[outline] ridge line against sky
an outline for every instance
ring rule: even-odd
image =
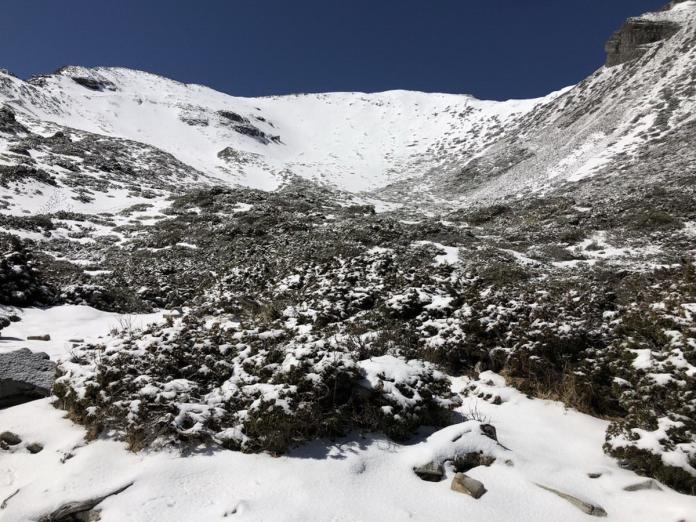
[[[558,2],[550,0],[488,0],[484,2],[445,0],[430,2],[415,0],[353,0],[349,2],[310,0],[291,1],[269,0],[264,2],[211,0],[196,3],[185,0],[97,2],[85,0],[48,1],[4,0],[3,5],[3,30],[0,34],[0,65],[21,77],[49,73],[64,65],[119,66],[140,69],[186,83],[201,84],[236,96],[258,96],[312,92],[348,91],[375,92],[399,89],[474,95],[480,99],[535,98],[578,82],[602,65],[604,58],[603,44],[626,18],[660,8],[668,0],[591,0]]]

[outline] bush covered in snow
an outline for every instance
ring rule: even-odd
[[[604,205],[585,206],[569,198],[530,199],[497,208],[449,214],[447,219],[378,214],[363,206],[343,206],[334,195],[291,185],[276,193],[237,189],[195,191],[175,200],[165,218],[133,235],[126,244],[101,248],[103,274],[92,279],[97,287],[119,287],[138,297],[133,306],[190,306],[183,320],[164,329],[110,339],[102,346],[80,347],[72,361],[63,364],[57,390],[64,406],[94,431],[113,429],[127,437],[135,448],[161,441],[207,441],[251,451],[265,449],[279,453],[295,441],[357,428],[382,430],[400,439],[422,423],[441,424],[452,397],[434,366],[456,375],[490,368],[530,395],[555,399],[589,413],[617,419],[608,432],[606,450],[629,466],[683,491],[692,491],[694,379],[694,266],[679,253],[696,247],[687,227],[649,227],[643,237],[629,218],[639,211],[638,199],[629,201],[624,217],[613,215]],[[384,370],[378,381],[369,379],[369,370],[387,359],[423,372],[411,385],[408,371]],[[665,208],[685,223],[695,218],[676,193],[659,196]]]
[[[54,293],[42,280],[38,271],[35,267],[31,254],[22,246],[21,242],[12,236],[0,235],[0,293],[0,305],[29,306],[39,304],[50,304],[55,298]]]
[[[460,402],[449,390],[449,380],[426,363],[386,356],[361,360],[340,337],[326,339],[294,329],[250,329],[232,321],[221,322],[189,314],[175,324],[134,335],[123,333],[104,346],[84,346],[77,350],[70,361],[62,363],[54,392],[76,420],[85,424],[93,434],[114,429],[135,449],[174,442],[188,446],[206,443],[247,451],[285,452],[290,445],[315,437],[341,435],[353,429],[383,432],[396,439],[406,439],[420,424],[445,425],[450,419],[449,410]]]

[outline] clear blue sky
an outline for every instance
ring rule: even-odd
[[[117,65],[147,70],[185,82],[201,83],[235,95],[257,95],[328,91],[377,91],[395,88],[472,94],[482,99],[530,98],[578,82],[604,62],[603,43],[625,18],[662,7],[666,0],[232,0],[2,0],[0,28],[0,66],[21,77],[50,72],[63,65]]]

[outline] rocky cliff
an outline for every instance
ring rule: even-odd
[[[674,22],[636,19],[630,19],[615,33],[606,44],[605,49],[607,55],[606,66],[611,67],[639,58],[648,50],[649,45],[662,41],[671,37],[680,29],[680,25]]]

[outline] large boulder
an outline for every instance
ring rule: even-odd
[[[18,350],[0,354],[0,409],[48,396],[51,390],[55,376],[55,364],[46,353],[35,353],[26,348]]]

